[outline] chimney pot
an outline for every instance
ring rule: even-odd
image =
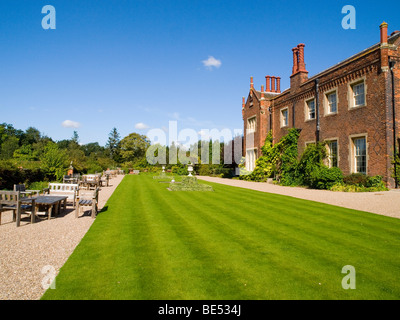
[[[271,79],[270,79],[271,77],[270,76],[266,76],[266,92],[270,92],[270,83]]]
[[[250,78],[250,87],[251,89],[254,88],[253,79],[252,75]]]
[[[305,44],[301,43],[302,44],[298,44],[298,46],[297,46],[299,50],[298,57],[298,71],[306,71],[304,57],[304,50]]]
[[[296,47],[292,49],[293,53],[293,65],[292,74],[294,74],[298,72],[298,53],[299,49],[300,48]]]
[[[275,81],[276,77],[274,76],[270,77],[272,78],[271,89],[272,92],[276,92],[275,87]]]

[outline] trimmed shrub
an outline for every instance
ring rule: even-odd
[[[354,173],[344,177],[343,180],[344,184],[348,185],[365,186],[366,186],[368,178],[365,174],[359,173]]]
[[[308,180],[310,188],[321,189],[329,189],[335,185],[343,181],[343,174],[340,169],[336,167],[330,168],[326,166],[321,166],[312,171]]]

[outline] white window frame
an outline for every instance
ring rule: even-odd
[[[289,125],[289,108],[287,107],[280,110],[280,126],[281,128],[288,127]],[[283,114],[286,110],[287,113],[286,118],[286,123],[284,123],[285,118],[284,118]]]
[[[348,84],[348,99],[349,109],[354,109],[361,108],[367,106],[367,88],[366,81],[365,77],[362,77]],[[354,88],[361,84],[363,84],[364,92],[363,94],[364,98],[364,103],[362,104],[356,105],[356,99],[355,95]]]
[[[350,145],[351,165],[351,172],[354,173],[359,173],[368,174],[368,163],[369,159],[368,152],[368,135],[366,134],[361,134],[357,135],[352,135],[349,137],[350,141],[349,145]],[[358,139],[364,139],[365,141],[365,172],[359,172],[357,169],[357,164],[356,147],[355,140],[357,140]]]
[[[336,142],[336,166],[334,167],[339,167],[339,159],[340,161],[339,154],[339,140],[340,139],[336,138],[325,139],[327,150],[327,166],[331,168],[333,167],[332,162],[332,157],[330,145],[332,142]]]
[[[333,115],[338,113],[338,104],[339,102],[338,91],[336,87],[335,89],[328,91],[324,93],[324,104],[325,116],[329,115]],[[328,97],[332,95],[335,94],[336,98],[336,111],[332,112],[330,102]]]
[[[307,121],[311,121],[316,119],[316,102],[314,96],[313,98],[306,100],[305,101],[305,120]],[[311,112],[309,111],[311,110],[309,106],[309,102],[311,102],[311,100],[314,104],[314,116],[312,119],[310,116]]]
[[[252,171],[255,169],[257,157],[257,148],[248,148],[250,149],[246,149],[246,170],[251,172]]]
[[[257,129],[257,117],[255,116],[253,116],[249,118],[248,117],[247,121],[246,134],[255,133]]]

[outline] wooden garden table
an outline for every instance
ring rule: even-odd
[[[35,199],[36,210],[36,214],[38,212],[38,208],[40,205],[45,206],[48,214],[48,218],[50,221],[52,209],[54,208],[55,215],[59,214],[61,209],[61,205],[63,202],[64,210],[66,209],[67,196],[53,196],[47,195],[45,196],[39,196],[25,199],[21,199],[21,203],[22,202],[28,201],[28,199]],[[34,219],[33,217],[33,221],[34,223]]]

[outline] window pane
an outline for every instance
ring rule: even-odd
[[[249,133],[257,131],[256,130],[256,118],[252,118],[248,120],[247,132]]]
[[[366,139],[364,138],[356,138],[358,139],[354,139],[355,153],[355,168],[356,172],[362,173],[366,173]]]
[[[328,98],[329,108],[329,113],[336,113],[337,111],[337,100],[336,93],[333,93],[329,94],[327,98]]]
[[[282,110],[282,126],[288,126],[288,110],[286,109],[284,110]]]
[[[337,167],[338,165],[338,154],[337,145],[337,141],[330,141],[328,147],[329,145],[329,166],[332,167]]]
[[[315,117],[315,105],[314,100],[311,100],[307,102],[309,114],[309,119],[314,119]]]
[[[364,105],[365,103],[364,84],[365,83],[359,83],[361,84],[354,85],[353,88],[354,96],[354,100],[355,106],[357,106]]]

